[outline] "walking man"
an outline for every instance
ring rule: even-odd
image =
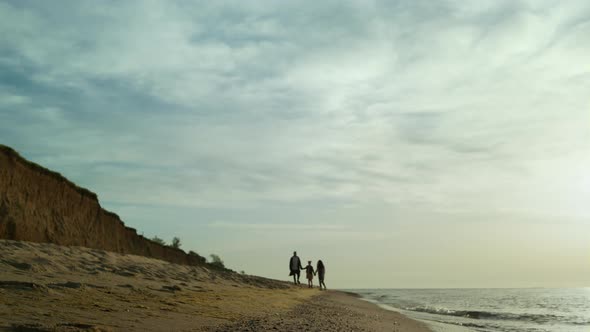
[[[301,262],[298,256],[297,257],[297,252],[295,251],[292,256],[289,263],[290,273],[293,277],[294,284],[300,284],[299,280],[300,276],[300,272],[303,268],[301,264]]]

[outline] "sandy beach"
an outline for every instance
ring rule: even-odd
[[[101,250],[17,241],[0,240],[0,330],[9,331],[417,331],[428,331],[423,325],[399,314],[381,309],[348,293],[333,291],[321,292],[317,289],[294,286],[286,282],[216,270],[203,266],[179,265],[140,256],[118,254]]]
[[[384,310],[371,303],[361,300],[354,294],[337,291],[328,291],[314,296],[300,304],[291,310],[256,319],[247,319],[240,322],[215,329],[212,331],[318,331],[371,331],[418,332],[429,331],[424,324],[408,318],[396,312]]]

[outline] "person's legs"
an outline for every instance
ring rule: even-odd
[[[297,274],[293,271],[292,270],[293,280],[294,284],[297,284],[296,275]]]
[[[296,272],[297,278],[297,284],[300,284],[300,273],[302,272],[298,271]]]
[[[321,289],[323,285],[323,289],[325,290],[327,289],[325,285],[324,278],[324,274],[322,273],[319,274],[319,279],[320,289]]]

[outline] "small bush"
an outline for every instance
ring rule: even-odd
[[[166,242],[162,239],[157,236],[154,237],[150,240],[154,242],[155,242],[161,245],[166,246]]]
[[[211,254],[210,257],[211,257],[211,261],[209,264],[214,266],[217,267],[225,269],[225,266],[223,261],[219,256],[215,254]]]
[[[179,249],[181,246],[181,242],[179,237],[174,237],[172,241],[171,247],[177,249]]]

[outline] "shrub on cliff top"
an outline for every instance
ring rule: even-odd
[[[210,254],[210,256],[212,260],[209,264],[215,267],[225,269],[225,266],[223,261],[218,255],[214,254]]]
[[[179,249],[181,246],[181,242],[179,238],[180,237],[174,237],[172,241],[171,247],[177,249]]]
[[[162,239],[157,236],[155,236],[150,240],[157,243],[163,246],[166,246],[166,242]]]

